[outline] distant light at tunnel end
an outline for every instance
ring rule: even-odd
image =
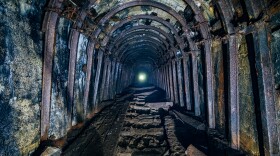
[[[142,82],[146,82],[147,76],[145,73],[139,73],[138,76],[138,81],[144,83]]]

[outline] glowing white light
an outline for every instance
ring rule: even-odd
[[[138,76],[138,80],[141,82],[145,82],[147,77],[145,73],[140,73]]]

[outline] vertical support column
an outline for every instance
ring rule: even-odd
[[[183,63],[184,75],[185,92],[186,98],[185,96],[186,102],[187,111],[188,109],[189,111],[192,110],[191,98],[190,83],[191,83],[189,78],[190,74],[190,72],[188,68],[188,64],[189,58],[188,59],[189,54],[184,53]]]
[[[52,74],[54,52],[55,42],[55,33],[56,23],[58,18],[58,14],[55,12],[47,12],[45,16],[44,23],[46,31],[45,34],[44,56],[43,71],[43,75],[42,82],[43,80],[42,91],[42,95],[41,116],[41,140],[47,140],[48,138],[48,133],[50,121],[50,108],[51,94]],[[58,1],[54,0],[50,2],[48,6],[51,7],[55,7],[60,8],[61,4]]]
[[[229,91],[229,113],[230,117],[229,118],[229,132],[230,134],[231,146],[236,149],[239,149],[240,140],[239,129],[239,113],[238,94],[238,50],[236,40],[236,36],[232,34],[229,38],[229,78],[230,80],[228,93]]]
[[[156,83],[157,87],[160,87],[160,80],[159,69],[157,69],[156,71],[157,81],[157,85]]]
[[[85,119],[87,115],[88,103],[89,92],[91,79],[92,70],[92,66],[94,58],[93,59],[94,47],[95,45],[93,41],[90,41],[90,42],[87,48],[87,67],[86,76],[85,89],[83,102],[84,104],[84,117]]]
[[[159,72],[160,86],[158,87],[162,88],[163,86],[162,72],[162,67],[161,69],[160,67]]]
[[[120,89],[121,84],[120,86],[121,82],[121,78],[123,67],[121,63],[119,61],[119,70],[117,79],[116,83],[117,81],[116,87],[117,85],[117,94],[121,93],[121,87]]]
[[[114,76],[112,81],[113,81],[112,85],[111,98],[112,100],[116,94],[116,90],[117,86],[116,88],[117,80],[117,78],[119,70],[119,64],[115,59],[114,62],[114,68],[115,66],[114,71],[113,77]]]
[[[105,91],[106,89],[106,79],[107,81],[106,75],[107,75],[109,60],[107,55],[104,61],[104,64],[103,73],[101,87],[100,94],[101,92],[100,97],[100,103],[102,100],[103,102],[105,97],[106,91]]]
[[[112,61],[110,60],[108,60],[108,67],[106,76],[105,87],[105,91],[104,89],[105,92],[103,101],[104,100],[108,100],[109,98],[109,90],[110,86],[109,88],[110,82],[110,81],[112,73],[111,74],[112,68]]]
[[[161,87],[159,88],[164,88],[164,84],[163,73],[163,68],[161,68],[160,76],[161,80]]]
[[[258,75],[258,81],[259,91],[260,103],[262,124],[265,155],[280,155],[279,138],[280,132],[277,128],[277,124],[276,117],[277,116],[276,109],[276,105],[274,97],[275,93],[274,92],[274,83],[273,68],[272,70],[273,65],[272,63],[268,40],[268,35],[266,26],[263,23],[260,27],[257,33],[254,34],[254,41],[256,48],[255,47],[256,53],[256,68]]]
[[[174,100],[175,104],[178,104],[179,102],[178,92],[177,77],[176,72],[177,74],[176,70],[177,72],[176,67],[176,61],[174,60],[172,60],[172,65],[173,79],[174,93]]]
[[[110,99],[113,99],[113,94],[115,87],[114,88],[115,79],[115,75],[117,71],[116,70],[116,64],[117,66],[116,61],[117,60],[113,59],[112,66],[112,72],[109,88],[109,95]]]
[[[174,84],[172,80],[173,78],[172,74],[173,76],[172,71],[172,63],[170,62],[168,66],[169,68],[169,79],[170,83],[171,97],[171,101],[174,101],[174,89],[173,84]]]
[[[196,116],[200,116],[201,114],[200,103],[199,92],[198,75],[198,62],[197,58],[198,56],[197,51],[193,52],[192,53],[192,60],[193,76],[192,74],[193,78],[193,87],[194,91],[193,89],[194,97],[194,111]]]
[[[168,87],[167,85],[168,91],[168,99],[171,99],[171,94],[170,85],[171,87],[170,83],[169,74],[169,70],[168,65],[165,65],[166,72],[166,76]]]
[[[121,85],[120,89],[123,90],[125,85],[126,73],[127,75],[127,70],[124,64],[123,67],[123,68],[121,76],[120,87]]]
[[[75,77],[75,73],[77,58],[77,48],[78,44],[79,32],[75,30],[73,30],[71,31],[70,40],[70,57],[69,62],[68,85],[67,89],[68,95],[68,114],[69,120],[68,127],[69,129],[72,125],[73,104],[74,98],[74,91]]]
[[[99,85],[100,79],[100,75],[103,59],[103,51],[99,50],[98,53],[98,61],[96,74],[95,79],[94,87],[93,100],[93,104],[95,107],[97,100],[98,87]]]
[[[183,92],[182,76],[182,71],[181,67],[182,63],[181,62],[181,58],[180,58],[176,61],[177,63],[177,72],[178,78],[179,92],[179,98],[180,106],[183,107],[184,107]]]
[[[215,112],[213,98],[214,98],[213,89],[213,70],[212,61],[211,50],[211,46],[210,41],[206,40],[205,41],[205,61],[206,67],[207,89],[207,100],[208,118],[208,124],[209,128],[215,129]]]
[[[160,78],[160,71],[161,70],[157,69],[157,85],[159,88],[161,84],[159,83],[161,83]]]
[[[169,87],[168,80],[166,75],[168,74],[166,74],[167,72],[165,64],[163,67],[164,71],[165,87],[166,93],[167,98],[169,98]]]

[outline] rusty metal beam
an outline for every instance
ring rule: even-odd
[[[112,62],[109,58],[108,61],[108,66],[105,81],[104,95],[103,100],[108,100],[109,98],[109,86],[112,73],[111,74],[112,68]]]
[[[179,104],[179,100],[178,89],[177,72],[176,67],[176,61],[174,60],[173,59],[171,63],[172,67],[172,73],[173,79],[174,93],[174,102],[175,104]]]
[[[199,84],[198,80],[199,82],[198,73],[198,60],[197,56],[199,54],[195,52],[191,54],[192,58],[192,67],[193,71],[192,73],[193,81],[193,85],[194,101],[194,111],[196,116],[200,116],[201,115],[200,102],[201,104],[200,100],[199,89]]]
[[[134,46],[128,47],[122,51],[122,53],[118,55],[116,55],[116,57],[121,58],[127,53],[127,52],[132,51],[136,49],[142,49],[140,48],[147,50],[149,47],[150,49],[150,51],[154,53],[158,54],[158,57],[161,58],[163,54],[162,53],[159,49],[156,49],[158,48],[153,45],[149,43],[151,42],[145,42],[143,43],[141,42],[137,45],[136,43]]]
[[[143,37],[142,39],[140,38],[136,38],[125,43],[119,47],[117,47],[117,50],[115,52],[115,56],[123,55],[123,53],[127,50],[131,49],[131,47],[138,46],[139,48],[139,45],[144,44],[150,44],[150,46],[156,48],[154,49],[158,49],[159,54],[162,54],[163,52],[169,50],[165,48],[161,43],[154,39],[150,38]]]
[[[125,31],[122,31],[120,35],[119,35],[115,38],[111,39],[113,38],[111,36],[110,40],[106,40],[108,41],[102,44],[105,45],[109,46],[109,50],[111,50],[111,47],[113,47],[115,42],[127,35],[135,32],[136,31],[140,31],[138,30],[142,31],[144,30],[149,31],[151,30],[156,32],[165,37],[169,42],[171,46],[173,46],[175,41],[175,40],[174,36],[171,36],[173,35],[167,33],[161,29],[153,26],[147,25],[141,25],[139,26],[135,26]],[[107,45],[107,43],[110,43],[110,45]],[[177,41],[175,42],[179,43],[179,41]],[[110,41],[111,40],[113,41]]]
[[[109,99],[112,99],[112,94],[114,90],[114,84],[115,78],[114,80],[115,77],[116,63],[114,58],[111,62],[112,62],[112,67],[111,72],[112,70],[111,75],[111,80],[109,82],[108,95]]]
[[[153,38],[157,40],[162,43],[165,47],[166,48],[170,47],[169,46],[169,43],[164,38],[160,37],[161,36],[157,34],[152,32],[142,31],[136,31],[136,32],[128,34],[124,37],[120,39],[113,43],[114,47],[120,47],[118,46],[124,43],[122,42],[130,42],[131,39],[138,38],[142,38],[143,40],[143,37],[148,38]]]
[[[240,137],[239,112],[239,106],[238,99],[239,95],[238,88],[238,54],[237,39],[234,33],[235,33],[235,29],[231,21],[232,18],[233,20],[233,11],[229,8],[231,8],[230,4],[224,0],[216,1],[216,5],[220,14],[221,18],[225,24],[226,32],[230,35],[229,38],[229,75],[230,79],[229,86],[229,109],[230,113],[229,122],[229,128],[231,147],[237,149],[241,148],[240,147]]]
[[[240,143],[240,137],[239,112],[239,106],[238,99],[239,95],[238,86],[238,49],[237,40],[235,35],[231,35],[229,38],[229,76],[230,80],[229,85],[229,91],[228,89],[229,95],[229,114],[230,112],[229,121],[229,129],[231,146],[236,149],[239,149]]]
[[[93,100],[93,105],[96,106],[97,100],[97,95],[99,87],[100,79],[100,74],[103,61],[103,51],[99,50],[98,53],[98,61],[96,74],[94,83],[94,87]]]
[[[183,60],[179,59],[176,61],[177,67],[178,83],[179,89],[178,87],[179,91],[179,102],[181,107],[184,107],[184,101],[183,92],[184,92],[183,88],[183,84],[182,71],[182,61]]]
[[[117,81],[119,69],[120,63],[119,65],[119,61],[118,63],[116,59],[115,62],[115,67],[116,65],[115,70],[113,84],[113,89],[111,95],[112,93],[112,96],[116,95],[117,93],[117,86],[116,88],[117,84]],[[113,98],[115,97],[111,97]]]
[[[157,55],[159,54],[156,54],[152,48],[154,47],[148,47],[151,45],[146,45],[146,47],[142,48],[141,49],[141,45],[139,48],[134,48],[128,51],[127,50],[125,54],[127,55],[123,55],[119,57],[121,61],[126,59],[127,58],[132,54],[132,55],[135,54],[141,54],[141,55],[145,53],[148,53],[148,55],[155,58],[155,59],[158,58],[159,60],[160,56]]]
[[[121,58],[128,52],[138,49],[148,50],[152,52],[153,53],[158,54],[159,59],[160,58],[162,54],[157,48],[157,47],[154,46],[149,43],[150,42],[146,43],[145,42],[134,46],[128,47],[128,49],[123,50],[123,52],[119,55],[116,56],[119,58]]]
[[[118,94],[122,91],[121,86],[121,77],[123,73],[123,64],[122,64],[118,61],[120,65],[119,70],[117,81],[117,92]]]
[[[69,126],[66,128],[70,129],[72,126],[73,111],[74,99],[74,92],[75,78],[76,70],[77,54],[77,50],[79,37],[80,33],[77,30],[73,29],[72,28],[70,35],[69,42],[70,56],[69,60],[68,79],[67,93],[68,103],[67,105],[68,109],[68,114],[67,114],[69,118],[67,126]],[[75,28],[80,28],[82,25],[83,21],[87,15],[85,11],[81,11],[78,15],[81,18],[78,18],[77,22],[72,26]]]
[[[155,58],[156,56],[157,55],[151,56],[148,51],[144,53],[143,52],[140,54],[138,54],[142,51],[137,51],[138,55],[137,53],[136,55],[132,53],[131,55],[131,53],[124,58],[120,60],[124,63],[125,63],[129,61],[130,60],[135,60],[133,61],[134,63],[132,64],[135,64],[137,60],[138,63],[137,59],[140,59],[146,57],[146,61],[150,60],[154,62],[156,65],[157,63],[157,59]]]
[[[188,67],[189,58],[188,56],[190,55],[185,53],[184,55],[186,55],[183,58],[183,63],[184,77],[183,75],[184,79],[185,89],[185,94],[186,106],[187,110],[191,111],[192,110],[191,95],[191,91],[189,83],[190,83],[190,69]]]
[[[105,96],[106,92],[105,94],[106,84],[106,80],[109,63],[109,59],[108,56],[106,56],[104,61],[103,74],[101,83],[100,94],[100,102],[104,100],[105,100]]]
[[[197,49],[196,46],[191,39],[189,33],[191,32],[190,29],[187,24],[186,20],[178,13],[171,8],[161,3],[153,1],[149,1],[145,0],[143,1],[139,1],[129,2],[117,7],[117,8],[112,9],[112,11],[105,15],[98,23],[98,25],[104,25],[104,23],[105,23],[116,14],[121,11],[128,8],[136,6],[150,6],[155,7],[159,9],[161,9],[171,15],[180,22],[180,23],[183,27],[184,34],[187,38],[190,45],[191,50],[195,50]],[[99,36],[101,30],[99,27],[93,34],[93,36]],[[183,45],[183,43],[178,43],[181,45]],[[183,49],[183,47],[179,47],[181,48],[182,51]]]
[[[50,111],[51,93],[52,75],[53,59],[54,55],[55,39],[55,33],[56,23],[58,18],[58,14],[55,12],[46,12],[44,19],[43,28],[46,31],[45,35],[44,54],[43,71],[43,75],[42,82],[43,80],[42,89],[42,95],[41,116],[41,140],[47,140],[48,138],[48,132],[50,124]],[[55,7],[59,8],[61,7],[61,3],[57,0],[51,0],[48,5],[48,7]]]
[[[206,40],[205,39],[204,46],[205,61],[206,75],[206,86],[207,100],[208,118],[208,124],[209,128],[215,129],[215,116],[214,99],[214,90],[213,86],[214,80],[212,60],[211,51],[211,45],[210,41]]]
[[[267,28],[265,24],[261,24],[257,32],[253,34],[255,48],[256,58],[255,56],[256,64],[256,69],[258,73],[257,75],[259,92],[260,104],[261,115],[264,146],[265,155],[280,155],[280,149],[279,138],[280,130],[276,128],[277,123],[276,118],[277,114],[276,109],[276,103],[274,98],[275,92],[274,88],[275,84],[274,83],[273,69],[273,64],[271,58],[270,45],[268,37],[268,33]]]
[[[134,55],[133,58],[127,59],[123,61],[123,64],[129,65],[133,65],[132,66],[136,64],[143,63],[148,63],[156,66],[158,63],[157,64],[157,60],[154,59],[149,56],[150,55],[144,54],[146,55]]]
[[[174,85],[173,80],[172,67],[172,63],[171,60],[168,64],[169,70],[169,79],[171,86],[170,84],[171,96],[171,101],[174,101],[175,98],[174,93]]]
[[[168,69],[166,65],[164,65],[165,73],[165,77],[167,84],[166,89],[167,87],[167,96],[169,100],[170,98],[170,84],[169,80]]]
[[[124,19],[120,22],[114,26],[113,27],[110,31],[111,32],[110,35],[105,37],[104,42],[106,43],[110,36],[112,36],[112,33],[116,30],[121,27],[125,24],[131,21],[136,20],[143,19],[147,19],[159,22],[160,23],[167,27],[175,36],[176,40],[179,41],[178,44],[182,52],[184,48],[184,42],[180,36],[179,36],[177,31],[172,24],[159,17],[155,16],[147,15],[135,15],[130,18],[126,18]],[[189,44],[195,46],[195,44],[191,41],[189,41]],[[93,36],[98,36],[97,34],[101,33],[100,32]]]
[[[72,30],[70,36],[70,42],[69,46],[70,50],[69,67],[68,72],[68,84],[67,88],[68,106],[68,110],[69,110],[68,114],[69,120],[68,127],[69,129],[72,125],[73,106],[74,98],[74,92],[75,76],[76,70],[77,52],[78,42],[79,34],[80,33],[75,30]]]
[[[95,42],[94,41],[90,41],[87,48],[87,65],[86,76],[85,87],[83,103],[84,105],[84,111],[85,119],[87,115],[88,103],[89,94],[91,78],[93,62],[94,58],[93,58]]]
[[[217,3],[217,7],[220,13],[221,18],[225,24],[226,32],[227,30],[228,34],[232,34],[236,32],[235,31],[233,25],[231,21],[233,18],[233,13],[230,6],[226,0],[222,0],[215,2]]]

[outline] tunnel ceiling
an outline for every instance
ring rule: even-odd
[[[182,56],[181,54],[193,51],[198,50],[196,43],[204,39],[208,39],[208,24],[216,19],[213,9],[211,5],[211,1],[197,0],[148,0],[135,1],[129,0],[85,0],[81,1],[75,0],[64,0],[59,14],[66,18],[72,20],[76,29],[93,40],[96,48],[103,51],[106,55],[110,55],[111,58],[115,58],[125,64],[135,66],[143,64],[149,64],[155,67],[159,67],[171,59],[176,58],[178,54]]]

